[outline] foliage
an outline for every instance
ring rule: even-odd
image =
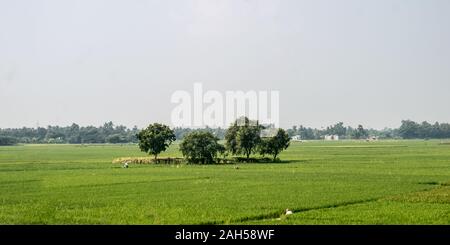
[[[288,135],[292,137],[292,136],[296,135],[300,135],[301,137],[301,139],[308,140],[320,139],[323,133],[322,134],[321,130],[315,129],[309,127],[305,127],[302,125],[298,126],[300,127],[294,126],[290,129],[287,130]]]
[[[211,128],[207,126],[206,127],[202,129],[198,129],[186,128],[177,127],[173,129],[177,140],[182,140],[186,134],[196,131],[204,131],[212,133],[214,136],[220,139],[224,139],[225,137],[226,129],[218,128]]]
[[[0,136],[9,136],[17,139],[18,143],[66,143],[75,144],[98,143],[137,143],[136,135],[139,131],[136,126],[131,129],[121,125],[116,126],[111,121],[98,127],[91,126],[81,127],[79,125],[74,123],[70,126],[65,127],[55,126],[49,126],[46,128],[41,127],[33,128],[18,128],[0,129]]]
[[[433,124],[433,125],[425,121],[420,124],[410,120],[403,120],[401,125],[399,129],[399,133],[402,138],[406,139],[423,138],[421,139],[430,138],[450,138],[450,124],[446,123],[441,123],[441,124],[437,122]]]
[[[137,135],[139,142],[138,144],[141,151],[145,152],[149,154],[154,155],[155,160],[158,154],[166,150],[173,141],[175,141],[175,136],[172,130],[167,126],[159,123],[155,123],[150,125],[145,129],[140,131]]]
[[[332,126],[327,127],[326,131],[325,129],[325,134],[332,135],[338,135],[340,137],[346,136],[347,130],[346,126],[345,128],[343,122],[339,122]]]
[[[260,149],[260,154],[263,155],[267,154],[272,156],[273,157],[273,161],[275,161],[280,152],[288,148],[290,144],[290,138],[288,134],[282,129],[278,129],[278,130],[275,136],[262,139],[259,149]]]
[[[225,147],[227,151],[234,155],[238,154],[239,150],[238,149],[237,139],[237,135],[239,128],[237,125],[237,122],[234,122],[227,130],[225,136]]]
[[[300,135],[301,139],[306,140],[316,140],[323,139],[325,135],[338,135],[340,139],[362,139],[369,136],[375,136],[381,139],[392,139],[400,137],[397,129],[385,128],[380,130],[372,129],[366,129],[365,130],[363,126],[362,129],[354,128],[350,126],[346,126],[341,122],[329,126],[324,129],[320,129],[302,126],[294,126],[286,131],[290,137],[296,135]]]
[[[226,147],[229,152],[234,155],[237,154],[244,154],[248,160],[251,154],[256,152],[257,148],[261,141],[260,135],[263,128],[258,121],[251,121],[246,117],[236,120],[229,128],[225,136],[226,142]]]
[[[208,164],[214,163],[219,153],[223,153],[225,149],[224,146],[217,142],[219,139],[209,132],[203,131],[195,131],[186,135],[180,145],[180,150],[185,158],[191,163],[195,163]]]
[[[354,130],[352,135],[354,139],[363,139],[368,137],[369,135],[368,131],[365,129],[364,128],[362,125],[358,125],[358,128],[355,130]]]
[[[399,128],[399,132],[402,137],[406,139],[416,138],[420,137],[419,136],[420,125],[415,122],[408,120],[403,120],[402,123],[401,127]]]
[[[14,128],[0,129],[0,136],[8,136],[16,139],[18,143],[63,143],[78,144],[101,143],[138,143],[136,136],[139,130],[136,126],[131,129],[121,125],[116,126],[112,122],[108,122],[99,127],[91,126],[82,127],[74,123],[67,127],[54,126],[31,128]],[[436,122],[432,124],[427,122],[418,123],[410,120],[404,120],[399,128],[369,129],[365,129],[369,136],[376,136],[382,139],[396,139],[400,138],[409,139],[437,139],[450,138],[450,124]],[[345,126],[341,121],[322,129],[307,127],[300,125],[287,129],[288,136],[300,135],[303,140],[317,140],[322,139],[326,135],[334,134],[339,135],[340,139],[351,139],[360,138],[365,135],[357,132],[358,128],[354,128],[350,126]],[[210,132],[216,137],[220,139],[225,139],[227,150],[234,154],[238,154],[237,149],[237,142],[229,139],[236,139],[237,127],[233,124],[228,130],[220,128],[207,128],[202,129],[180,128],[175,128],[174,132],[176,139],[181,140],[187,133],[201,130]]]
[[[106,142],[109,143],[117,144],[118,143],[127,143],[127,138],[120,134],[113,134],[107,137],[106,138]]]
[[[0,136],[0,146],[2,146],[13,145],[17,143],[17,139],[13,137],[7,136]]]

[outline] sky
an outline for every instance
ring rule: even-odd
[[[363,125],[368,128],[398,127],[402,119],[450,122],[450,1],[446,0],[242,0],[150,0],[80,0],[76,1],[60,0],[0,0],[0,128],[29,126],[69,125],[73,122],[83,125],[100,125],[107,121],[125,125],[142,127],[155,121],[170,124],[171,112],[176,105],[169,100],[176,90],[193,91],[193,83],[202,83],[204,90],[231,91],[279,91],[280,103],[280,125],[285,128],[300,124],[319,128],[341,121],[350,126]]]

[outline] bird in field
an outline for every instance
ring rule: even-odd
[[[292,210],[287,209],[285,211],[285,215],[290,215],[294,213],[291,211]]]

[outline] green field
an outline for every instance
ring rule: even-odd
[[[284,162],[269,164],[240,164],[237,170],[234,165],[132,165],[127,170],[111,162],[115,157],[144,156],[135,145],[32,145],[0,147],[0,223],[5,224],[236,224],[240,223],[251,224],[450,224],[450,144],[431,140],[423,141],[394,141],[362,142],[356,141],[292,143],[290,148],[279,156]],[[175,143],[163,156],[180,156]],[[285,217],[282,213],[287,208],[293,210],[295,214]]]

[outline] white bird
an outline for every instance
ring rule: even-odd
[[[291,211],[292,210],[287,209],[285,211],[285,215],[290,215],[294,213]]]

